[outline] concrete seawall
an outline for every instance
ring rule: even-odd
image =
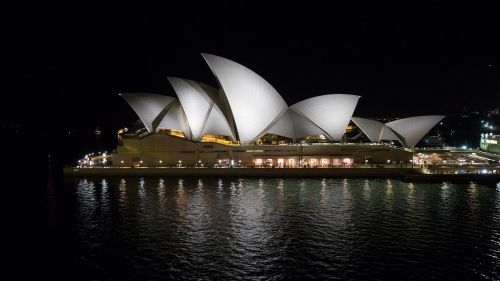
[[[107,168],[86,168],[64,167],[64,176],[176,176],[189,177],[193,176],[198,177],[216,176],[239,177],[398,177],[409,174],[423,174],[422,169],[418,168],[117,168],[113,167]]]
[[[118,168],[114,167],[104,168],[87,168],[65,167],[63,172],[66,177],[126,177],[130,176],[135,177],[161,176],[180,177],[285,177],[330,177],[353,178],[398,178],[405,181],[412,182],[441,182],[445,181],[449,182],[464,183],[472,182],[495,185],[500,183],[500,174],[425,174],[422,168]]]

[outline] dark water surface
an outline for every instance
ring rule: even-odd
[[[47,262],[40,274],[40,279],[125,280],[235,280],[239,279],[262,280],[281,280],[297,278],[351,280],[412,280],[419,279],[500,280],[500,186],[410,183],[393,180],[333,179],[244,179],[104,178],[100,179],[75,179],[60,183],[49,182],[47,189],[45,215],[47,226],[44,232]]]

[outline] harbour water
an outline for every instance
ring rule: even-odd
[[[500,276],[500,186],[442,183],[409,183],[392,179],[331,179],[185,178],[75,178],[64,181],[49,181],[46,189],[44,218],[46,222],[43,232],[46,261],[39,279],[90,280],[240,280],[287,280],[299,278],[326,280],[444,280],[498,280]]]

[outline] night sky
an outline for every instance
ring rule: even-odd
[[[500,83],[498,6],[447,4],[393,6],[381,7],[374,0],[368,3],[316,5],[310,1],[300,4],[256,3],[256,1],[220,1],[216,4],[181,1],[183,5],[166,0],[162,6],[128,1],[112,1],[110,5],[88,1],[68,1],[31,4],[4,4],[8,13],[3,56],[6,82],[2,96],[10,102],[3,106],[1,115],[5,122],[18,122],[30,126],[68,129],[91,128],[116,128],[125,126],[138,118],[117,93],[143,91],[176,96],[166,80],[166,76],[178,76],[216,85],[216,80],[199,53],[206,52],[229,58],[250,68],[270,82],[290,105],[304,99],[321,94],[344,93],[362,95],[354,115],[364,117],[394,116],[401,117],[423,114],[453,114],[464,110],[484,110],[499,107]]]

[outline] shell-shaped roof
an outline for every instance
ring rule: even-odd
[[[268,131],[267,129],[267,133],[269,133],[286,137],[293,139],[296,139],[293,121],[291,114],[291,111],[287,110],[285,114],[278,119],[276,123],[272,125],[272,126]]]
[[[189,128],[188,122],[182,107],[179,101],[175,100],[169,108],[165,115],[163,116],[158,125],[156,129],[171,129],[175,130],[182,131],[186,138],[191,139],[192,135]]]
[[[332,94],[328,95],[323,95],[307,99],[290,106],[290,109],[306,118],[327,133],[327,137],[328,137],[334,140],[341,140],[345,132],[347,126],[351,118],[360,96],[345,94]]]
[[[356,117],[352,117],[351,120],[355,123],[357,127],[359,127],[372,142],[379,142],[380,140],[381,133],[383,126],[384,128],[384,123],[374,120]]]
[[[232,115],[239,139],[243,143],[251,142],[264,133],[267,128],[281,116],[287,109],[287,104],[273,86],[256,73],[246,67],[228,59],[209,54],[202,54],[218,81],[223,91],[223,95],[227,102],[231,112],[226,114],[231,117]]]
[[[266,133],[270,133],[294,139],[321,134],[332,140],[341,140],[351,119],[373,143],[383,140],[397,140],[407,146],[414,146],[433,127],[445,116],[439,115],[419,116],[401,119],[384,124],[377,121],[352,116],[360,96],[345,94],[333,94],[318,96],[301,101],[289,107],[273,86],[249,68],[225,58],[209,54],[202,55],[222,87],[218,89],[193,80],[171,77],[167,77],[179,99],[162,95],[146,93],[126,93],[120,94],[134,110],[150,133],[162,128],[182,131],[187,138],[199,142],[204,134],[226,135],[245,144],[250,143]]]
[[[405,118],[386,123],[386,125],[393,130],[403,138],[405,145],[410,146],[415,146],[436,124],[442,120],[446,116],[440,115],[428,115],[424,116],[420,116]]]
[[[164,114],[168,108],[176,99],[172,97],[157,94],[147,93],[120,93],[119,95],[129,104],[136,113],[146,128],[150,132],[154,132],[156,128],[158,117]]]
[[[379,142],[382,140],[395,140],[403,143],[392,130],[383,123],[375,120],[368,119],[356,117],[352,117],[351,119],[365,134],[372,142]]]

